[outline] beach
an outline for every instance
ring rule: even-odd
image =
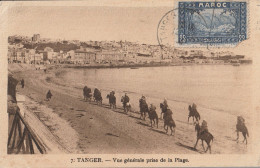
[[[25,67],[13,64],[9,66],[9,70],[13,73],[16,78],[25,80],[25,88],[22,89],[20,85],[17,86],[18,93],[27,97],[32,101],[49,108],[56,116],[49,119],[60,117],[59,123],[51,125],[51,131],[60,141],[64,148],[68,149],[70,153],[110,154],[118,153],[123,154],[167,154],[171,153],[186,154],[197,154],[204,153],[200,140],[197,146],[197,150],[192,149],[197,139],[191,117],[189,124],[187,120],[188,115],[187,102],[183,101],[179,102],[173,101],[169,101],[170,105],[173,109],[173,117],[177,126],[174,136],[166,135],[163,126],[163,120],[159,120],[159,128],[150,128],[150,122],[148,118],[144,121],[139,119],[140,115],[139,110],[133,102],[133,111],[126,114],[123,112],[121,103],[117,100],[118,109],[114,110],[109,109],[106,98],[104,96],[110,89],[104,88],[102,93],[104,101],[103,107],[98,106],[93,102],[90,103],[83,100],[81,84],[77,85],[70,85],[68,81],[64,81],[63,77],[71,68],[54,67],[48,68],[46,74],[42,69],[36,70],[32,67]],[[216,112],[212,109],[198,107],[202,119],[206,119],[209,125],[209,131],[214,135],[214,141],[212,144],[212,154],[239,154],[250,153],[252,147],[249,137],[248,144],[242,143],[242,136],[240,133],[240,142],[236,144],[236,134],[235,130],[236,118],[236,114],[222,113]],[[159,101],[164,100],[152,96],[148,97],[149,103],[155,103],[157,107],[157,112],[160,118]],[[51,90],[53,96],[50,101],[46,101],[45,97],[48,90]],[[140,95],[134,93],[130,95],[131,100],[137,102]],[[245,116],[247,126],[250,133],[250,112],[249,115]],[[118,89],[118,98],[124,93]],[[70,129],[62,130],[62,124],[66,128],[70,127]],[[73,135],[74,138],[69,139],[69,135]]]

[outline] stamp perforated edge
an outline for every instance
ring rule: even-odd
[[[174,4],[174,16],[175,14],[174,24],[176,28],[174,30],[174,42],[173,46],[177,48],[216,48],[235,48],[241,45],[245,42],[249,40],[251,35],[250,26],[251,19],[250,18],[250,6],[251,4],[249,0],[233,0],[225,1],[226,2],[246,2],[247,10],[247,18],[246,22],[247,26],[246,32],[247,34],[247,38],[244,40],[235,44],[228,44],[230,43],[210,45],[208,44],[180,44],[178,41],[178,27],[179,17],[178,6],[179,2],[192,2],[189,0],[176,0]],[[205,0],[197,0],[193,2],[206,2]],[[225,2],[223,1],[212,1],[213,2]],[[211,2],[211,1],[207,1],[207,2]]]

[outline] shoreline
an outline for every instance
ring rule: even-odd
[[[205,66],[203,65],[211,66],[222,65],[233,66],[233,64],[231,63],[169,63],[161,62],[162,63],[157,63],[137,64],[33,64],[17,63],[13,63],[7,64],[12,66],[14,64],[23,66],[25,65],[32,68],[27,68],[27,70],[33,70],[36,66],[36,68],[45,69],[60,68],[66,68],[85,69],[105,69],[119,68],[117,69],[123,68],[127,68],[136,69],[150,67],[161,67],[180,66]],[[242,66],[251,65],[253,64],[249,64],[243,63],[245,64],[241,64]]]
[[[232,65],[231,63],[211,64],[205,64],[187,63],[161,63],[159,64],[156,63],[152,64],[128,64],[110,65],[106,65],[104,64],[100,65],[92,64],[94,65],[89,64],[85,65],[65,64],[58,64],[61,66],[65,68],[85,69],[98,69],[115,68],[119,68],[117,69],[124,68],[129,68],[134,69],[150,67],[162,67],[179,66],[186,66],[209,65]],[[243,64],[246,65],[251,65],[249,64]]]
[[[176,130],[176,135],[172,136],[167,136],[163,129],[163,121],[159,120],[159,128],[150,128],[148,120],[144,121],[138,119],[140,115],[137,113],[124,114],[121,109],[111,110],[105,105],[100,107],[92,103],[82,102],[81,90],[76,91],[74,87],[74,89],[65,85],[59,85],[61,81],[46,81],[47,78],[53,78],[58,71],[62,70],[57,68],[51,70],[46,74],[42,71],[38,71],[32,70],[31,73],[25,72],[19,72],[15,75],[25,78],[25,89],[20,91],[25,95],[30,95],[34,101],[42,103],[53,110],[57,115],[69,122],[70,126],[79,134],[78,147],[82,153],[114,153],[117,151],[120,153],[158,153],[165,153],[165,149],[169,148],[172,153],[184,154],[191,153],[201,153],[202,149],[198,146],[198,151],[189,150],[196,141],[195,137],[194,126],[187,123],[186,112],[183,114],[176,112],[180,110],[174,108],[174,119],[177,125]],[[247,153],[247,150],[242,143],[237,144],[232,140],[235,135],[230,137],[230,131],[228,129],[226,135],[229,135],[228,139],[218,136],[223,136],[221,132],[217,131],[213,122],[211,122],[210,130],[217,139],[212,151],[214,153]],[[50,87],[54,96],[50,102],[42,101],[45,97],[46,91]],[[219,114],[214,114],[214,117],[209,113],[205,114],[201,113],[211,118],[218,118],[221,121]],[[239,147],[229,151],[227,145],[235,146]],[[165,144],[157,144],[158,140],[166,142]],[[155,149],[150,149],[150,145],[155,145]],[[226,144],[221,144],[227,140],[230,141]],[[160,112],[159,108],[156,113]],[[86,128],[91,128],[90,130]]]

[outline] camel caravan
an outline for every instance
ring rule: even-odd
[[[211,154],[211,145],[213,142],[214,137],[208,130],[207,122],[204,119],[200,125],[201,116],[197,110],[197,106],[193,102],[193,104],[188,106],[189,113],[188,114],[188,124],[191,116],[193,120],[193,125],[195,126],[195,130],[197,133],[197,139],[194,148],[195,150],[199,140],[201,140],[203,149],[205,153],[209,150]],[[150,103],[150,108],[146,101],[146,97],[142,95],[143,96],[139,99],[140,117],[141,120],[146,120],[147,113],[150,121],[150,126],[152,127],[154,126],[158,128],[159,119],[157,114],[155,105]],[[170,135],[174,135],[176,126],[175,122],[172,117],[173,111],[169,108],[166,97],[163,102],[160,104],[161,114],[160,118],[164,120],[164,129],[167,135],[169,127],[171,131]],[[102,98],[101,91],[95,87],[93,97],[92,99],[92,94],[91,89],[86,86],[83,89],[83,94],[84,100],[89,101],[94,101],[98,105],[102,106]],[[239,139],[239,132],[241,132],[244,138],[243,143],[246,142],[247,145],[247,137],[249,137],[248,129],[245,124],[245,120],[242,116],[238,116],[237,119],[236,129],[237,135],[237,144]],[[125,114],[131,111],[130,99],[126,92],[125,95],[121,97],[121,101]],[[112,109],[116,109],[116,100],[115,91],[112,91],[106,96],[109,101],[109,107]],[[207,145],[207,148],[204,147],[204,141]]]

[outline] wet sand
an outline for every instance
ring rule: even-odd
[[[159,120],[159,128],[151,128],[148,119],[145,121],[139,120],[140,114],[134,113],[124,114],[122,109],[111,110],[105,105],[101,107],[91,103],[85,102],[79,89],[68,87],[60,81],[56,79],[55,73],[62,73],[62,69],[55,69],[55,68],[44,73],[43,70],[33,70],[22,71],[18,70],[15,74],[16,77],[25,79],[25,87],[23,90],[19,84],[17,87],[18,93],[29,97],[32,100],[49,108],[62,119],[68,123],[77,133],[77,145],[76,149],[70,149],[70,152],[75,153],[108,154],[118,153],[123,154],[148,154],[152,153],[157,154],[167,154],[171,153],[186,154],[195,154],[204,153],[200,142],[198,143],[197,150],[194,150],[193,147],[196,141],[196,133],[192,124],[187,122],[187,114],[179,113],[174,113],[174,118],[177,125],[176,131],[174,136],[166,135],[163,126],[163,121]],[[227,129],[223,128],[223,130],[209,130],[214,136],[214,141],[212,145],[212,153],[232,153],[237,154],[249,152],[250,146],[250,140],[247,146],[241,142],[235,143],[236,132],[230,132],[231,128]],[[45,101],[45,96],[49,88],[52,92],[53,96],[50,101]],[[57,128],[53,133],[61,139],[66,139],[64,134],[57,134]],[[221,120],[221,114],[213,114],[214,120]],[[71,141],[63,141],[63,146],[69,146]],[[242,135],[240,137],[242,141]]]

